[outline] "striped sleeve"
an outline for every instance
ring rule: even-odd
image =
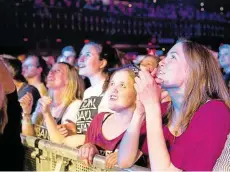
[[[229,135],[224,148],[221,155],[218,159],[213,169],[213,171],[230,171],[230,133]]]

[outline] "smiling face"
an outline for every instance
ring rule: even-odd
[[[65,87],[68,83],[68,75],[67,66],[63,65],[65,64],[60,64],[56,63],[52,68],[49,73],[47,77],[47,85],[48,89],[56,89],[65,88]]]
[[[108,105],[110,109],[116,112],[119,112],[124,110],[127,109],[135,107],[136,96],[136,92],[134,88],[134,73],[126,70],[120,70],[122,71],[117,71],[112,77],[109,84],[108,91],[109,98]]]
[[[160,61],[159,66],[159,70],[157,76],[159,78],[163,80],[163,82],[162,87],[166,89],[174,88],[178,88],[185,84],[186,81],[188,76],[187,74],[188,72],[188,65],[186,61],[185,56],[183,49],[183,44],[181,43],[177,43],[172,47],[168,53],[166,58]]]
[[[88,77],[92,76],[103,70],[102,61],[99,56],[99,51],[94,45],[86,44],[81,51],[80,55],[78,59],[79,75],[83,76]]]

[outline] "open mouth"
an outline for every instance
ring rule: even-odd
[[[78,68],[85,68],[87,66],[83,64],[78,64]]]
[[[114,95],[110,95],[109,99],[110,97],[110,100],[117,100],[118,98],[118,96]]]

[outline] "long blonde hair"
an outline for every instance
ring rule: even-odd
[[[81,100],[83,98],[84,88],[84,83],[80,76],[79,77],[78,72],[76,68],[67,63],[63,62],[58,62],[58,64],[62,64],[66,66],[67,69],[67,73],[68,83],[65,90],[62,94],[63,94],[63,103],[66,107],[67,106],[74,100],[79,99]],[[50,93],[51,98],[52,97],[52,93]]]
[[[221,99],[230,109],[230,101],[229,94],[222,75],[213,55],[209,52],[207,48],[200,44],[188,41],[182,41],[183,49],[185,56],[187,62],[189,67],[189,75],[185,87],[185,92],[183,106],[182,104],[181,117],[182,117],[178,127],[180,129],[183,131],[187,128],[194,114],[202,104],[206,103],[209,99]],[[169,105],[168,114],[167,116],[168,120],[168,125],[170,125],[172,121],[173,106]]]

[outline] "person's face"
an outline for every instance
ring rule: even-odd
[[[65,62],[73,66],[74,66],[75,62],[75,57],[73,56],[71,51],[64,51],[62,55],[63,57],[62,61],[60,62]]]
[[[124,110],[135,106],[136,97],[136,93],[134,87],[134,80],[132,79],[127,71],[117,71],[113,76],[110,81],[108,89],[109,100],[108,101],[108,107],[112,110],[116,112],[119,112]]]
[[[159,64],[159,68],[158,70],[157,77],[163,80],[163,82],[162,87],[166,89],[169,88],[178,88],[182,86],[186,82],[188,75],[187,77],[188,69],[188,65],[186,61],[185,56],[183,49],[183,44],[181,43],[177,43],[171,48],[167,55],[165,59],[161,60]]]
[[[102,71],[103,67],[102,69],[101,62],[102,62],[99,58],[99,54],[96,48],[92,45],[85,45],[81,51],[80,55],[78,59],[78,61],[79,75],[87,77],[93,76],[94,75],[101,71]]]
[[[57,89],[64,88],[68,83],[68,73],[67,68],[64,64],[60,64],[56,63],[52,68],[49,73],[47,77],[47,87],[50,89]]]
[[[23,62],[22,67],[22,73],[25,78],[32,78],[38,75],[40,75],[41,71],[39,67],[38,66],[38,62],[36,57],[30,56],[31,57],[27,57],[25,61]]]
[[[219,53],[219,62],[221,66],[221,67],[225,69],[226,68],[230,68],[230,50],[226,48],[222,48]]]
[[[157,66],[157,60],[150,56],[145,57],[142,61],[141,60],[140,66],[145,68],[149,71],[153,71],[153,68],[154,70]]]

